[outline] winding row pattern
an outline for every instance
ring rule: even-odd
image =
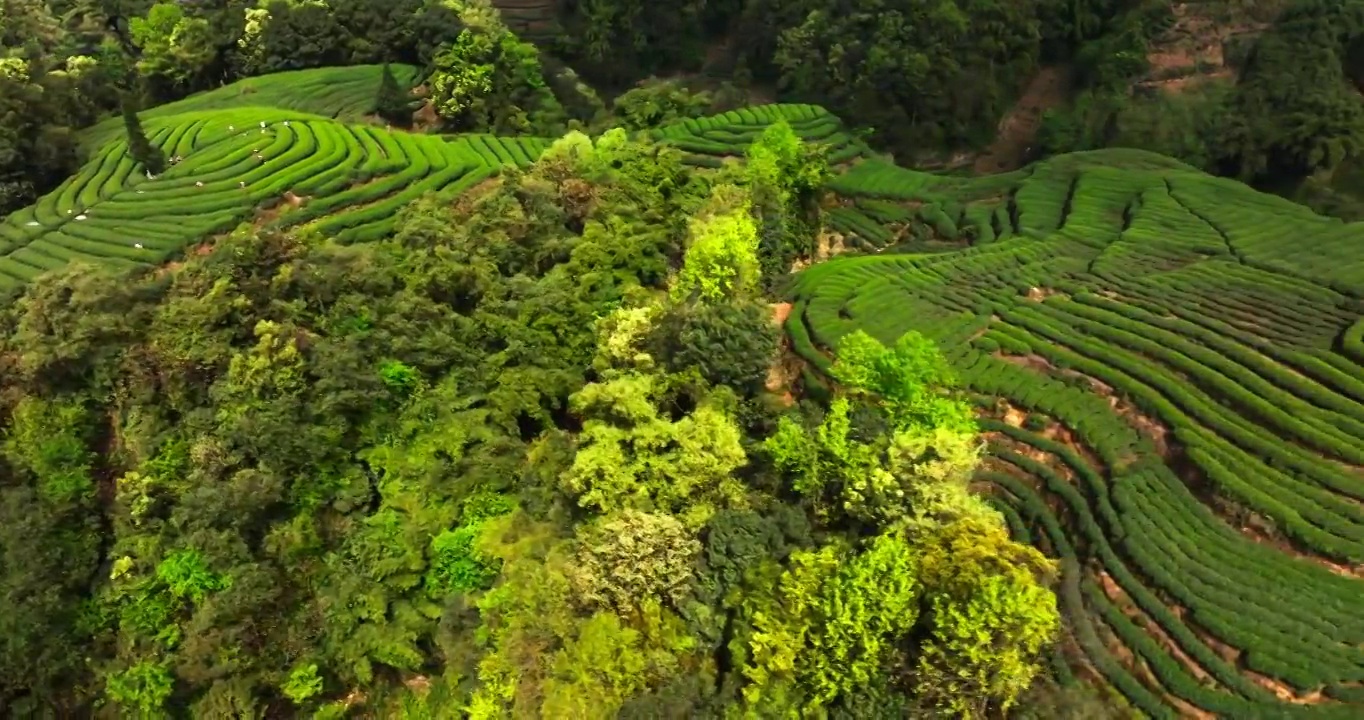
[[[170,157],[182,158],[159,177],[151,177],[131,159],[124,141],[109,143],[74,177],[38,202],[0,221],[0,287],[19,285],[77,259],[113,266],[148,265],[164,262],[190,242],[231,229],[267,206],[285,208],[270,224],[280,228],[308,225],[344,242],[375,240],[392,231],[399,209],[427,192],[446,190],[456,192],[488,178],[504,167],[530,165],[550,143],[541,138],[448,137],[389,132],[373,126],[349,125],[306,114],[266,108],[240,108],[235,110],[189,113],[148,123],[149,138]],[[281,199],[292,196],[300,206],[293,207]]]
[[[766,128],[778,122],[786,122],[803,141],[825,145],[831,163],[844,163],[872,154],[867,145],[847,129],[839,118],[818,106],[803,104],[771,104],[738,109],[707,117],[686,119],[663,127],[653,132],[655,139],[675,145],[688,154],[688,163],[717,168],[725,157],[742,156],[750,144],[759,137]]]
[[[794,348],[819,368],[844,334],[859,327],[887,341],[912,328],[937,338],[984,409],[991,453],[983,474],[1015,532],[1063,561],[1061,597],[1074,667],[1107,682],[1151,718],[1207,713],[1236,718],[1344,718],[1364,715],[1364,457],[1364,227],[1337,222],[1158,157],[1127,150],[1061,157],[1009,176],[965,181],[862,165],[836,183],[857,210],[873,199],[915,214],[931,203],[961,227],[962,247],[951,253],[864,254],[819,264],[798,276],[787,330]],[[896,220],[862,212],[884,228]]]
[[[287,71],[249,78],[142,111],[140,115],[144,121],[195,112],[236,109],[244,107],[265,107],[302,112],[348,122],[358,121],[375,112],[383,65],[372,64]],[[84,145],[91,148],[101,148],[108,142],[121,138],[123,131],[122,121],[116,115],[83,132]],[[389,69],[401,88],[412,88],[416,83],[421,70],[416,66],[393,64]]]
[[[159,265],[199,239],[230,230],[250,218],[275,229],[310,228],[341,242],[374,241],[392,233],[400,209],[425,194],[438,191],[457,194],[491,177],[504,168],[529,166],[552,142],[545,138],[480,135],[447,136],[396,132],[369,125],[347,124],[312,114],[280,108],[245,106],[166,115],[153,111],[146,125],[150,140],[178,162],[154,179],[132,159],[123,138],[108,139],[78,174],[36,203],[0,221],[0,290],[16,287],[78,259],[116,268]],[[727,156],[740,155],[772,122],[788,121],[805,140],[827,143],[838,156],[863,147],[842,129],[841,122],[821,109],[806,105],[771,105],[686,121],[657,131],[660,138],[683,149],[693,164],[718,165]],[[206,94],[183,101],[189,107],[215,107],[230,100]],[[254,80],[275,88],[284,82],[268,76]],[[359,97],[344,83],[337,98]],[[305,106],[327,107],[325,102],[309,101]],[[355,68],[345,68],[347,78],[355,76]],[[309,78],[326,74],[307,70]]]

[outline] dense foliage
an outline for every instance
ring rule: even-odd
[[[1233,82],[1211,82],[1197,90],[1173,95],[1161,92],[1133,94],[1130,85],[1146,69],[1143,62],[1082,64],[1081,91],[1070,108],[1049,113],[1038,142],[1046,153],[1057,153],[1117,146],[1142,148],[1176,157],[1199,168],[1253,182],[1275,190],[1291,190],[1299,180],[1349,167],[1364,149],[1364,102],[1360,96],[1360,43],[1364,29],[1364,2],[1295,0],[1274,17],[1270,27],[1232,61],[1237,74]],[[1110,38],[1130,38],[1133,50],[1143,52],[1150,35],[1164,26],[1158,17],[1133,13],[1129,29]]]
[[[701,71],[747,85],[772,86],[784,100],[817,103],[868,130],[879,146],[907,156],[981,146],[993,139],[998,122],[1042,63],[1073,67],[1080,95],[1071,109],[1054,112],[1040,139],[1039,151],[1054,153],[1121,145],[1166,152],[1213,171],[1263,181],[1299,178],[1356,157],[1362,110],[1355,90],[1360,3],[1296,0],[1237,63],[1240,75],[1230,90],[1188,98],[1131,97],[1131,84],[1148,72],[1150,41],[1173,22],[1169,3],[1162,0],[934,0],[737,0],[664,4],[614,0],[508,5],[501,14],[492,0],[223,0],[183,3],[142,0],[6,0],[0,25],[3,96],[14,119],[0,139],[0,211],[19,207],[69,173],[80,160],[70,132],[119,107],[118,93],[132,69],[153,102],[170,100],[241,77],[317,66],[391,62],[420,65],[436,123],[444,129],[532,133],[556,136],[575,122],[598,128],[604,105],[569,66],[593,81],[624,92],[643,78]],[[667,85],[621,96],[615,115],[630,128],[699,113],[708,99]],[[26,157],[42,158],[39,171],[19,170]],[[527,24],[549,29],[516,35]]]
[[[900,169],[863,142],[904,155],[981,146],[1040,65],[1071,66],[1078,94],[1040,123],[1043,154],[1124,145],[1157,150],[1201,168],[1266,183],[1357,172],[1364,143],[1359,36],[1364,3],[1294,0],[1237,62],[1237,77],[1184,96],[1133,92],[1154,37],[1175,15],[1162,0],[724,0],[717,2],[414,0],[0,0],[0,486],[0,706],[20,717],[684,717],[1123,716],[1123,702],[1162,719],[1191,707],[1228,717],[1351,717],[1361,675],[1355,581],[1241,534],[1349,564],[1363,559],[1359,482],[1363,283],[1352,229],[1138,151],[1075,155],[983,180]],[[808,103],[746,107],[739,95],[774,91],[778,98],[829,105],[862,131]],[[1066,658],[1081,656],[1107,696],[1086,693]],[[1310,255],[1277,240],[1291,232],[1316,239]],[[582,78],[613,91],[609,105]]]
[[[853,337],[836,365],[848,388],[830,410],[785,408],[764,386],[778,343],[762,293],[772,235],[806,247],[816,224],[801,198],[817,190],[823,166],[779,123],[753,145],[751,163],[707,175],[682,165],[679,151],[631,139],[623,132],[566,136],[525,172],[514,171],[456,198],[432,196],[406,210],[391,240],[342,248],[317,235],[241,230],[171,272],[118,277],[80,265],[42,280],[0,311],[3,433],[3,699],[24,713],[80,713],[100,705],[127,713],[199,716],[371,712],[424,703],[434,715],[596,717],[784,706],[797,713],[856,706],[868,692],[889,702],[974,716],[1016,702],[1058,626],[1050,561],[1009,539],[999,516],[966,491],[977,452],[974,426],[932,344],[911,335],[893,348]],[[958,562],[965,544],[978,561]]]
[[[964,248],[937,252],[878,252],[831,259],[796,276],[787,328],[793,350],[837,380],[841,390],[813,442],[785,424],[768,440],[790,457],[816,460],[793,484],[823,501],[826,512],[855,512],[866,522],[885,516],[880,500],[904,492],[912,509],[950,496],[921,497],[889,477],[856,471],[879,457],[856,432],[858,387],[872,387],[892,412],[938,418],[939,431],[889,451],[933,445],[939,463],[914,463],[915,471],[943,478],[969,463],[968,450],[952,432],[951,404],[895,380],[904,366],[916,377],[939,377],[942,370],[910,335],[895,345],[893,357],[914,360],[903,366],[863,332],[888,340],[910,329],[933,337],[950,367],[979,402],[977,424],[989,437],[975,481],[992,489],[987,501],[1005,515],[1012,532],[1060,558],[1058,598],[1070,644],[1054,662],[1056,688],[1036,691],[1024,717],[1144,717],[1356,718],[1361,712],[1355,645],[1364,640],[1364,626],[1354,622],[1364,579],[1352,571],[1364,557],[1364,484],[1351,468],[1363,460],[1364,258],[1360,223],[1346,223],[1148,151],[1110,149],[1054,157],[1017,172],[976,177],[933,174],[867,161],[829,183],[843,203],[829,219],[863,247],[897,232],[954,230]],[[1088,700],[1075,688],[1092,682],[1103,694]],[[1007,683],[1007,661],[987,679]],[[971,553],[958,545],[954,561],[970,564]],[[976,535],[971,551],[990,545]],[[810,371],[807,388],[822,382]]]

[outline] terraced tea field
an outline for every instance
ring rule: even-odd
[[[288,71],[246,79],[209,91],[196,94],[178,101],[154,107],[140,113],[143,121],[198,111],[221,110],[255,106],[297,111],[345,121],[357,121],[374,112],[383,65],[359,65]],[[122,118],[115,116],[100,123],[84,133],[86,144],[96,148],[123,136]],[[413,66],[393,64],[389,68],[401,87],[410,88],[416,84],[420,68]]]
[[[252,219],[278,229],[307,226],[344,243],[378,239],[392,232],[400,209],[430,191],[457,193],[490,178],[504,168],[529,166],[551,143],[547,138],[502,138],[484,135],[445,136],[391,131],[371,125],[349,124],[296,109],[231,105],[240,98],[257,99],[261,94],[240,92],[233,86],[184,100],[175,106],[216,108],[169,114],[163,108],[146,114],[145,128],[152,142],[177,161],[159,177],[151,177],[130,157],[125,138],[97,126],[91,133],[109,137],[78,174],[33,205],[0,220],[0,290],[17,287],[77,259],[116,268],[157,265],[177,255],[188,245]],[[660,138],[685,150],[688,163],[718,165],[724,156],[741,156],[751,141],[777,119],[788,120],[803,138],[827,143],[844,158],[865,152],[865,146],[844,131],[841,123],[822,109],[806,105],[775,105],[695,120],[657,131]],[[305,107],[324,109],[360,99],[362,82],[341,85],[334,95],[290,100]],[[333,75],[332,69],[291,74],[305,88]],[[244,81],[270,88],[286,86],[267,77]]]
[[[980,478],[1016,533],[1063,560],[1062,602],[1068,630],[1054,663],[1062,678],[1087,677],[1108,684],[1149,717],[1364,718],[1364,316],[1364,228],[1320,217],[1297,205],[1135,150],[1062,156],[1016,173],[973,180],[946,179],[868,161],[833,183],[843,200],[831,223],[859,244],[877,247],[911,238],[962,243],[959,251],[933,254],[873,253],[828,261],[798,275],[787,327],[795,349],[818,368],[842,335],[859,327],[887,341],[912,328],[934,336],[944,347],[985,414],[990,453]]]
[[[797,104],[773,104],[739,109],[708,117],[683,120],[657,129],[653,134],[656,139],[673,145],[687,153],[688,161],[695,165],[718,167],[725,157],[742,156],[750,144],[771,124],[781,121],[788,123],[796,134],[806,141],[821,144],[826,148],[830,162],[836,165],[871,155],[871,151],[863,141],[848,132],[840,119],[819,106]]]
[[[150,178],[132,159],[123,140],[106,145],[76,176],[32,206],[13,214],[0,223],[0,286],[17,285],[78,258],[115,266],[161,263],[195,240],[231,229],[265,206],[295,200],[269,224],[283,229],[307,224],[343,242],[378,238],[391,230],[399,209],[427,192],[471,187],[509,165],[528,165],[550,144],[537,138],[448,137],[391,132],[373,126],[349,125],[316,116],[268,108],[242,108],[237,110],[190,113],[147,122],[149,137],[169,155],[184,158],[160,176]]]
[[[833,115],[809,105],[769,105],[671,125],[653,133],[703,167],[740,155],[769,124],[781,119],[850,168],[830,184],[839,199],[827,222],[859,256],[835,258],[797,276],[787,328],[793,346],[813,367],[804,380],[814,384],[841,336],[858,327],[889,341],[910,328],[924,331],[942,343],[981,406],[991,452],[980,478],[1015,531],[1063,561],[1061,596],[1068,623],[1053,664],[1063,679],[1088,678],[1110,685],[1150,717],[1364,718],[1364,231],[1160,157],[1128,150],[1073,154],[1004,175],[966,180],[917,173],[877,160]],[[346,243],[376,239],[392,232],[399,209],[426,192],[468,189],[506,168],[529,165],[550,145],[549,139],[409,134],[348,122],[374,94],[375,78],[303,100],[282,80],[258,79],[255,93],[229,87],[145,114],[152,141],[179,162],[152,178],[130,158],[119,128],[97,127],[87,138],[95,151],[81,172],[39,202],[0,221],[0,289],[15,288],[76,259],[116,268],[162,264],[191,244],[250,220],[278,228],[310,227]]]

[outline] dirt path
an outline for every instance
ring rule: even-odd
[[[1064,103],[1068,95],[1070,83],[1067,70],[1061,67],[1043,67],[1033,78],[1018,101],[999,123],[996,139],[974,163],[974,170],[978,173],[1006,172],[1021,167],[1025,164],[1041,123],[1043,113]]]

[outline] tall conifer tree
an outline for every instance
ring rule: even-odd
[[[125,93],[121,99],[121,108],[131,154],[147,171],[154,175],[159,174],[165,170],[167,162],[163,152],[149,141],[141,125],[134,99],[130,93]]]
[[[381,76],[376,102],[376,113],[387,121],[396,125],[407,126],[411,124],[412,116],[412,107],[407,94],[399,84],[394,76],[388,63],[384,63]]]

